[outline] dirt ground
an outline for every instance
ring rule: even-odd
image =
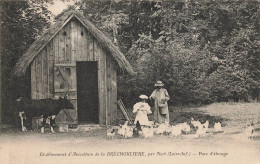
[[[223,125],[224,133],[207,133],[206,137],[198,138],[194,138],[193,135],[182,135],[176,138],[165,136],[156,135],[150,139],[138,138],[124,139],[117,135],[113,140],[106,138],[106,128],[99,127],[88,131],[71,131],[67,133],[52,133],[47,132],[43,134],[34,131],[22,132],[17,129],[6,126],[1,126],[0,139],[0,160],[1,164],[6,163],[64,163],[133,163],[200,163],[241,163],[256,164],[260,163],[260,124],[259,120],[260,116],[260,103],[218,103],[195,108],[193,107],[185,107],[181,108],[171,107],[170,120],[171,118],[171,124],[175,124],[190,120],[191,117],[202,122],[209,120],[211,130],[215,122],[219,122]],[[252,138],[248,139],[244,132],[246,121],[254,120],[255,132]]]

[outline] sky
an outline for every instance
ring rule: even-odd
[[[74,1],[68,1],[64,2],[60,0],[54,0],[54,4],[49,6],[48,8],[55,16],[59,14],[60,13],[70,5],[72,5],[76,2]]]

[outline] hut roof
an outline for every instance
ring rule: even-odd
[[[16,75],[23,75],[26,71],[27,67],[30,65],[33,60],[39,53],[64,26],[66,24],[73,18],[74,18],[78,19],[93,36],[97,39],[98,43],[110,53],[115,60],[119,67],[123,72],[127,72],[131,74],[134,72],[131,66],[124,56],[120,51],[118,47],[113,44],[111,40],[107,37],[97,28],[79,12],[75,10],[70,10],[72,11],[65,12],[58,20],[57,19],[55,24],[54,24],[33,43],[26,52],[19,60],[16,65],[14,70]]]

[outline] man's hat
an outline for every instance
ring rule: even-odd
[[[162,81],[157,81],[155,85],[156,86],[164,86],[164,85]]]

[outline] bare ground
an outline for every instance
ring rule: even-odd
[[[224,133],[209,133],[204,137],[196,139],[191,135],[184,135],[174,138],[167,136],[156,135],[150,139],[136,138],[128,139],[124,139],[117,135],[111,140],[106,138],[106,129],[101,127],[88,131],[76,131],[65,133],[49,133],[41,134],[38,132],[28,131],[30,132],[21,132],[17,129],[10,127],[2,127],[0,135],[0,163],[73,163],[131,163],[135,162],[142,163],[198,163],[260,163],[260,139],[259,134],[260,124],[259,120],[260,116],[260,103],[218,103],[195,108],[181,108],[171,107],[171,124],[175,124],[187,121],[192,117],[203,122],[209,120],[211,129],[215,122],[221,122],[224,127]],[[251,120],[254,122],[256,132],[250,140],[244,133],[245,123]],[[145,152],[145,156],[140,157],[136,156],[126,156],[116,153],[116,156],[108,156],[107,152],[134,152]],[[40,156],[41,153],[52,153],[52,156]],[[65,152],[67,156],[53,156],[56,155],[64,155]],[[106,154],[101,157],[101,152]],[[95,153],[99,153],[99,156],[95,156]],[[162,154],[166,151],[166,155]],[[170,151],[172,155],[168,154]],[[187,152],[186,157],[184,154]]]

